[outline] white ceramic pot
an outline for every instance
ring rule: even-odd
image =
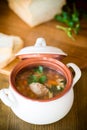
[[[41,125],[44,124],[49,124],[57,121],[64,117],[70,110],[72,106],[74,98],[73,86],[74,86],[81,76],[81,72],[78,66],[73,63],[69,63],[66,65],[65,65],[57,59],[58,57],[58,59],[66,55],[63,51],[57,48],[46,46],[44,39],[40,38],[42,39],[38,39],[35,45],[35,46],[25,48],[20,51],[17,55],[19,57],[23,59],[23,58],[27,57],[29,59],[26,59],[20,62],[12,71],[10,76],[9,85],[10,83],[9,88],[0,90],[0,98],[6,105],[10,107],[15,114],[21,119],[29,123]],[[67,81],[66,88],[62,93],[57,96],[47,100],[35,100],[25,97],[18,92],[17,91],[14,86],[15,82],[15,78],[18,72],[22,69],[27,66],[31,66],[34,64],[42,64],[50,68],[51,67],[55,69],[56,70],[61,71],[64,75]],[[72,77],[72,73],[70,72],[69,67],[70,67],[73,69],[75,73],[74,78]],[[29,55],[27,54],[30,53]],[[61,55],[60,57],[58,56]],[[39,48],[39,52],[38,50]]]

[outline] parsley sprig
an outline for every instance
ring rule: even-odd
[[[65,32],[69,38],[73,39],[71,40],[75,40],[75,39],[72,34],[73,34],[73,32],[76,34],[78,34],[80,30],[80,23],[79,12],[76,8],[75,4],[73,4],[73,9],[71,10],[68,5],[67,10],[63,10],[61,14],[59,16],[58,13],[55,17],[56,20],[65,24],[66,26],[67,27],[58,25],[57,24],[56,28],[60,29],[64,31],[65,31]]]

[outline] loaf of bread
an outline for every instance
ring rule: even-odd
[[[16,36],[7,35],[2,33],[0,33],[0,68],[3,68],[8,65],[11,61],[15,59],[15,55],[22,47],[23,49],[23,41],[20,37]]]
[[[62,6],[66,3],[66,0],[8,0],[8,4],[11,9],[25,22],[30,26],[33,27],[40,24],[50,20],[53,19],[56,14],[60,14],[62,10]]]

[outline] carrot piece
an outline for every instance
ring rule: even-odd
[[[24,86],[27,85],[27,81],[25,80],[22,81],[22,82]]]
[[[47,86],[53,85],[57,85],[58,83],[56,81],[52,80],[48,80],[47,84],[49,85]]]

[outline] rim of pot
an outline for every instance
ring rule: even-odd
[[[71,89],[72,83],[73,77],[72,79],[72,74],[68,67],[61,62],[55,59],[49,58],[40,57],[38,58],[31,58],[24,60],[20,61],[14,68],[11,72],[9,81],[12,88],[16,93],[17,94],[26,99],[34,101],[45,102],[52,101],[60,98],[64,95]],[[65,78],[66,80],[66,84],[64,90],[59,93],[55,96],[51,98],[47,99],[33,99],[23,95],[19,92],[18,92],[16,88],[15,81],[16,76],[18,73],[20,71],[25,68],[29,67],[30,66],[37,66],[39,65],[44,65],[44,66],[57,71],[61,73]]]

